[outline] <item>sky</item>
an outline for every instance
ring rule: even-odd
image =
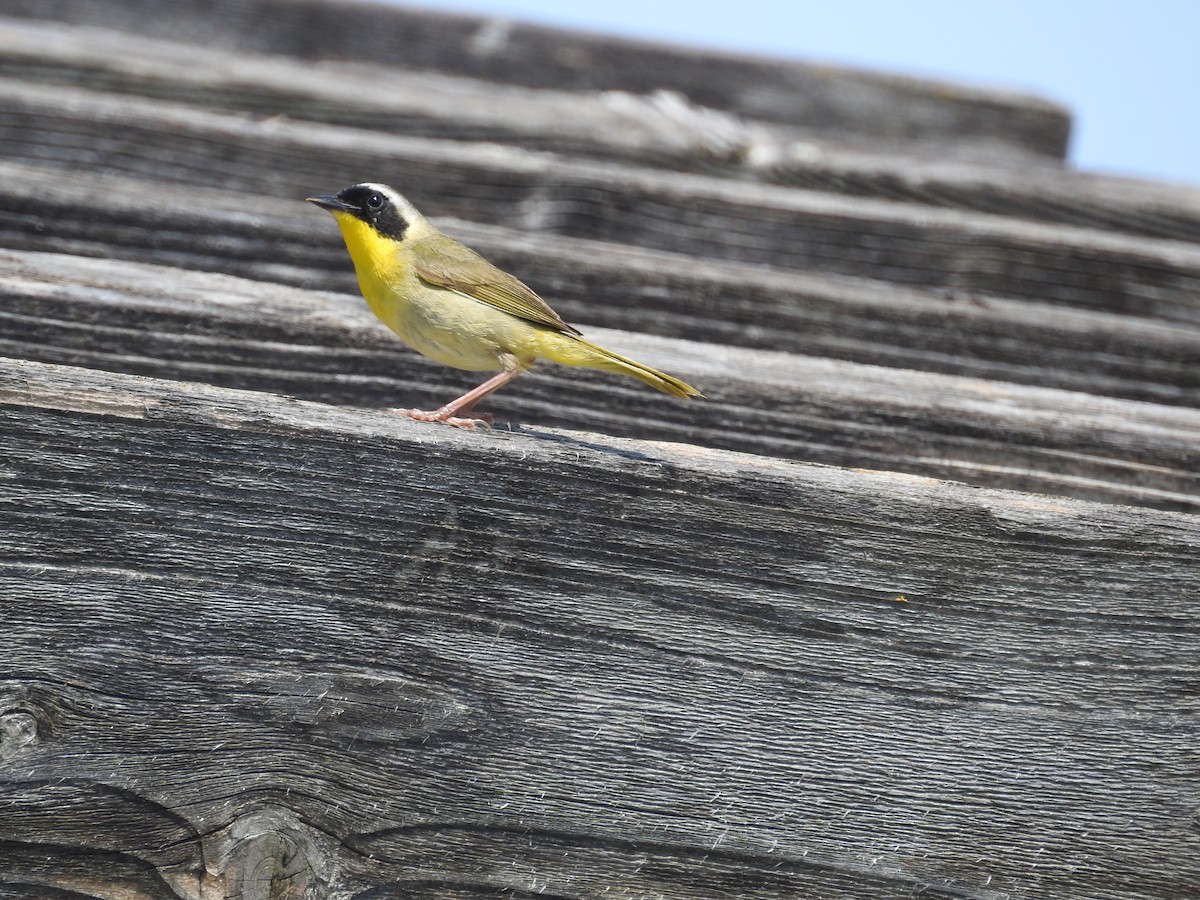
[[[1066,106],[1074,115],[1069,159],[1077,168],[1200,186],[1200,0],[842,0],[602,0],[422,0],[409,5],[455,12],[475,13],[624,36],[806,61],[838,64],[1037,94]]]

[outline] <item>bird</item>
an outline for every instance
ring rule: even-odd
[[[473,412],[476,404],[517,377],[540,359],[632,376],[675,398],[700,398],[701,392],[684,381],[617,354],[587,340],[519,279],[495,266],[467,246],[439,231],[401,194],[387,185],[369,182],[352,185],[335,194],[307,197],[307,201],[333,213],[351,258],[363,296],[372,312],[410,347],[445,366],[470,371],[497,371],[491,378],[436,410],[396,409],[391,411],[418,420],[468,428],[493,424],[493,416]]]

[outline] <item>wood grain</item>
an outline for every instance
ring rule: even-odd
[[[0,900],[381,900],[400,897],[715,900],[932,896],[981,900],[1174,900],[1200,885],[1200,279],[1200,192],[1066,170],[1067,113],[1036,98],[338,0],[6,0],[0,35]],[[381,407],[438,405],[473,383],[404,349],[363,307],[332,221],[299,198],[365,179],[393,182],[451,232],[530,283],[593,339],[699,384],[709,401],[676,403],[630,381],[546,364],[490,399],[503,427],[472,434],[398,418]]]
[[[106,101],[103,95],[81,94],[73,106],[60,91],[44,92],[35,111],[20,101],[10,115],[0,115],[0,135],[15,158],[41,162],[70,159],[83,144],[96,165],[147,180],[189,185],[191,190],[216,185],[250,194],[297,198],[322,186],[341,187],[365,176],[397,183],[431,215],[459,215],[479,221],[586,238],[612,240],[711,259],[870,278],[914,286],[999,295],[1124,314],[1139,314],[1194,324],[1200,322],[1200,253],[1193,244],[1134,238],[909,204],[841,197],[719,179],[560,160],[519,150],[383,136],[339,128],[254,122],[155,104]],[[27,204],[11,205],[17,224],[38,213]],[[241,200],[246,211],[267,215],[270,207]],[[53,164],[67,181],[73,168]],[[153,237],[169,243],[172,228]]]
[[[503,143],[540,151],[780,183],[820,191],[962,209],[1169,239],[1200,240],[1200,189],[1074,171],[1055,161],[1003,152],[942,134],[930,141],[873,134],[862,136],[763,122],[696,105],[677,92],[574,91],[504,85],[438,71],[412,71],[379,64],[325,60],[318,65],[289,57],[251,55],[219,46],[160,40],[102,29],[10,20],[0,32],[0,75],[21,80],[175,101],[202,109],[347,126],[409,136]]]
[[[24,85],[9,93],[0,111],[0,148],[8,158],[75,172],[81,151],[91,167],[152,181],[244,192],[249,211],[266,215],[272,210],[258,196],[294,198],[315,191],[335,190],[366,178],[396,185],[427,213],[571,236],[608,240],[718,260],[884,280],[903,285],[983,293],[1124,314],[1148,315],[1194,325],[1200,322],[1200,249],[1190,243],[1135,238],[914,204],[827,195],[804,190],[550,156],[515,148],[393,136],[360,130],[278,121],[257,121],[170,104],[72,90]]]
[[[474,434],[265,395],[11,361],[0,368],[5,425],[0,569],[7,625],[0,633],[7,714],[31,718],[33,738],[5,748],[0,884],[78,888],[56,857],[90,860],[88,885],[105,895],[198,897],[203,889],[276,896],[286,888],[329,896],[694,896],[1140,897],[1185,895],[1199,877],[1194,595],[1200,587],[1200,523],[1192,516],[1032,497],[917,479],[541,429]]]
[[[1149,316],[1088,311],[977,293],[913,288],[812,273],[789,272],[601,242],[442,219],[439,224],[536,288],[571,322],[693,340],[1078,391],[1176,405],[1200,405],[1200,330]],[[72,175],[47,169],[0,163],[0,207],[11,214],[0,218],[0,241],[4,246],[157,263],[358,294],[348,259],[329,218],[302,202],[245,198],[245,194],[153,184],[136,179]],[[1192,299],[1185,294],[1159,294],[1161,300],[1184,304]],[[165,282],[160,289],[169,296],[175,288]]]
[[[3,11],[10,16],[112,29],[155,38],[178,39],[254,54],[280,55],[308,61],[343,60],[416,70],[433,70],[526,87],[576,91],[619,90],[639,94],[667,88],[699,105],[774,121],[797,123],[814,129],[891,138],[917,137],[957,144],[980,143],[1018,155],[1034,154],[1061,159],[1065,153],[1070,121],[1065,109],[1042,98],[829,66],[743,56],[546,28],[498,19],[442,14],[392,5],[341,0],[241,0],[214,5],[206,0],[173,0],[165,17],[157,0],[8,0]]]
[[[549,365],[539,367],[489,402],[506,427],[541,425],[599,428],[611,434],[672,440],[786,458],[955,478],[969,483],[1200,512],[1200,410],[1120,401],[1067,392],[589,328],[589,337],[700,385],[708,400],[679,403],[612,376]],[[453,372],[417,356],[382,327],[360,300],[172,269],[63,256],[0,252],[0,352],[21,358],[273,392],[367,409],[400,406],[435,408],[480,380],[473,374]]]

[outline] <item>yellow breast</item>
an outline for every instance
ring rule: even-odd
[[[416,277],[407,263],[406,249],[402,243],[381,235],[373,228],[351,214],[335,212],[345,242],[354,264],[362,294],[375,315],[407,344],[424,355],[450,367],[480,371],[501,369],[510,344],[523,345],[522,336],[532,326],[465,295],[425,284]]]

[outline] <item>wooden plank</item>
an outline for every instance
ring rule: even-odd
[[[12,1],[5,6],[61,56],[0,33],[0,71],[53,84],[0,83],[0,246],[85,252],[101,260],[0,252],[0,350],[54,363],[0,360],[0,889],[3,897],[694,897],[1178,897],[1200,882],[1200,783],[1195,775],[1200,517],[1200,483],[1200,374],[1200,252],[1192,246],[931,209],[932,204],[1194,240],[1196,195],[1120,182],[964,164],[1062,153],[1066,115],[1037,101],[328,0]],[[448,227],[536,285],[595,338],[700,382],[713,400],[682,405],[607,377],[545,367],[496,398],[515,429],[468,434],[350,407],[437,403],[467,383],[402,351],[354,299],[269,283],[353,290],[332,224],[295,198],[364,177],[394,181],[430,211],[481,219]],[[402,98],[392,109],[410,127],[522,145],[490,148],[299,123],[200,112],[194,106],[310,109],[314,120],[402,48],[406,65],[455,65],[457,75],[402,75],[459,109],[444,118]],[[165,42],[124,53],[64,20],[202,42],[210,48],[164,66]],[[901,202],[887,203],[651,170],[647,165],[714,170]],[[855,147],[941,140],[953,165],[902,163]],[[1119,508],[843,467],[878,467],[1128,504]],[[942,371],[1180,403],[1176,408],[937,374]],[[647,128],[606,144],[583,133],[611,127],[614,98]],[[118,260],[165,262],[248,275],[257,283]],[[806,157],[800,122],[839,152]],[[681,446],[554,428],[584,424],[612,434],[684,440]],[[655,116],[682,115],[682,139],[665,140]],[[69,86],[85,69],[118,96]],[[146,102],[139,83],[187,104]],[[578,119],[553,113],[574,89]],[[322,90],[296,72],[317,61]]]
[[[584,92],[512,86],[434,72],[398,70],[387,66],[325,61],[319,66],[286,57],[267,57],[104,30],[11,20],[0,33],[0,76],[166,99],[216,110],[313,121],[416,136],[505,143],[531,149],[750,178],[828,192],[915,202],[1170,239],[1200,240],[1200,188],[1075,172],[1033,157],[1017,160],[972,146],[870,137],[865,140],[744,119],[691,104],[675,93]]]
[[[592,339],[695,382],[709,398],[703,402],[670,401],[632,381],[550,365],[540,366],[488,403],[507,427],[586,426],[613,434],[671,440],[785,458],[954,478],[965,482],[1200,513],[1200,411],[1110,400],[1073,393],[588,328]],[[204,274],[108,261],[0,252],[0,353],[42,361],[277,392],[354,407],[416,406],[433,409],[478,381],[478,376],[447,370],[408,351],[374,319],[360,300]]]
[[[538,289],[571,321],[581,324],[856,362],[1037,385],[1170,404],[1200,406],[1200,330],[1137,316],[1094,312],[977,294],[925,290],[694,258],[601,242],[442,220],[443,227]],[[306,204],[200,189],[0,164],[0,242],[9,247],[118,258],[224,272],[252,278],[357,293],[349,261],[329,219]]]
[[[89,92],[10,83],[0,87],[0,148],[7,157],[76,172],[85,158],[91,168],[176,184],[211,186],[290,199],[315,189],[328,190],[367,178],[397,185],[428,213],[580,237],[611,240],[712,259],[881,279],[901,284],[991,294],[1194,323],[1200,322],[1200,249],[1195,244],[1135,238],[912,204],[846,197],[703,176],[560,158],[514,148],[384,135],[360,130],[204,113],[190,107]]]
[[[938,153],[929,153],[923,161],[889,158],[857,151],[810,154],[793,153],[771,164],[761,180],[808,189],[849,195],[895,200],[1148,237],[1200,242],[1200,188],[1186,184],[1171,184],[1060,169],[1042,165],[1005,166],[941,160]]]
[[[49,896],[354,896],[759,897],[1163,898],[1185,896],[1200,879],[1197,698],[1200,518],[650,443],[544,429],[474,434],[265,395],[20,362],[0,363],[4,436],[0,444],[0,660],[1,889]]]
[[[685,168],[735,166],[749,153],[751,141],[766,140],[783,130],[764,123],[747,124],[737,116],[690,104],[679,94],[661,91],[640,95],[618,91],[568,91],[547,86],[530,88],[434,72],[352,62],[324,61],[318,65],[289,57],[252,55],[217,46],[160,40],[105,29],[65,26],[60,23],[7,20],[0,34],[0,76],[36,83],[69,86],[86,85],[93,90],[163,99],[214,110],[321,122],[417,136],[509,143],[535,149]]]
[[[195,42],[247,52],[291,56],[306,60],[344,60],[442,72],[531,87],[579,91],[620,90],[642,94],[661,89],[677,91],[698,105],[830,132],[839,131],[890,138],[942,139],[947,143],[980,142],[1021,155],[1031,153],[1061,159],[1065,153],[1070,123],[1066,109],[1037,97],[820,65],[741,56],[540,27],[508,21],[341,0],[247,0],[215,6],[208,0],[173,0],[166,9],[156,0],[8,0],[6,15],[115,29],[156,38],[178,39],[182,34]]]

